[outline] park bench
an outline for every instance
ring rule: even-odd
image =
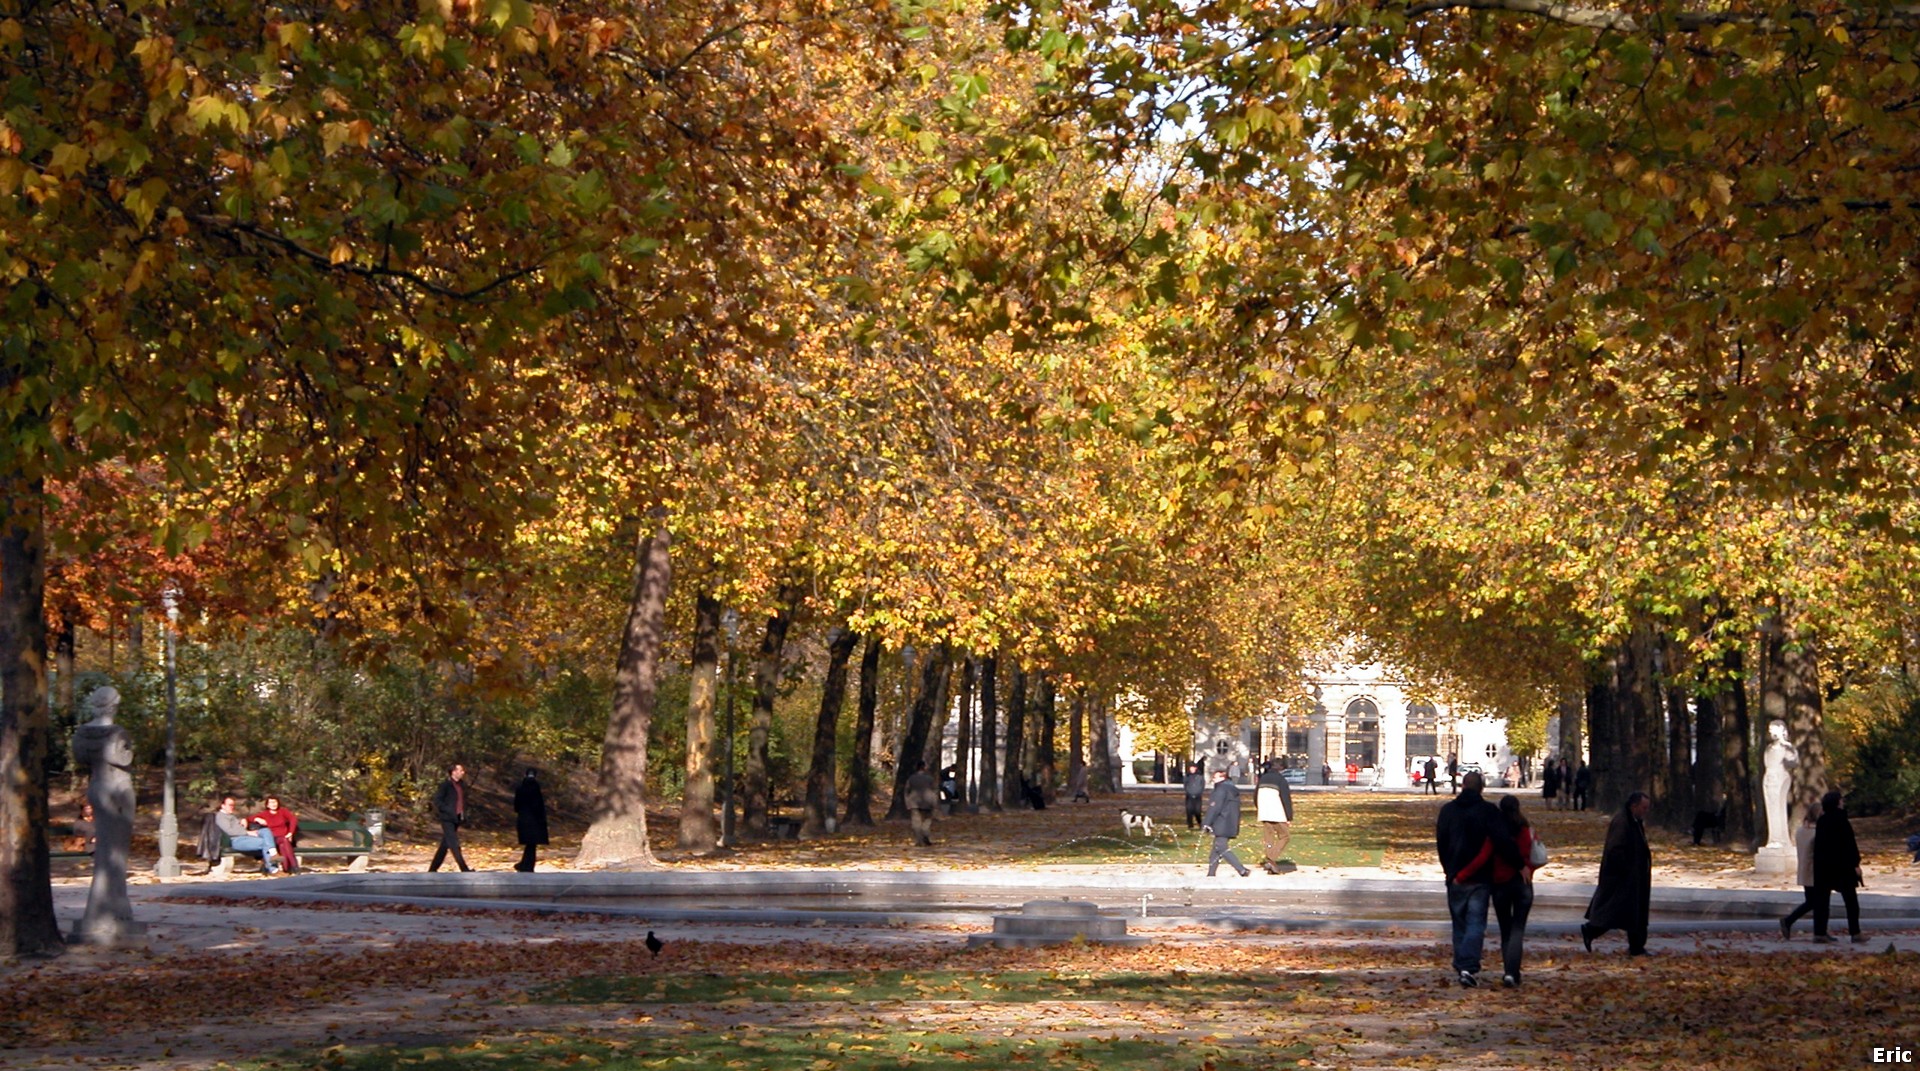
[[[295,839],[295,850],[298,857],[305,859],[317,856],[352,856],[348,868],[349,872],[363,872],[367,870],[375,840],[363,816],[355,813],[345,821],[300,820]],[[230,837],[223,832],[221,838],[222,854],[212,872],[221,876],[230,875],[233,859],[238,853],[233,850]],[[316,842],[315,835],[337,837],[344,834],[346,838],[345,844],[337,840]]]
[[[69,849],[58,846],[66,843],[75,835],[71,824],[49,826],[48,832],[50,847],[49,856],[51,860],[74,859],[92,860],[92,849]]]

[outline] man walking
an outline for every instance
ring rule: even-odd
[[[1206,781],[1200,762],[1189,762],[1183,783],[1185,802],[1187,829],[1197,829],[1204,825],[1204,814],[1206,791]]]
[[[437,872],[450,852],[461,873],[474,870],[465,861],[459,841],[459,828],[464,822],[464,766],[456,763],[450,767],[447,778],[436,792],[433,801],[433,809],[442,829],[441,839],[429,867],[429,872]]]
[[[1289,786],[1276,760],[1268,758],[1257,783],[1256,798],[1256,812],[1262,828],[1263,848],[1263,869],[1272,874],[1296,871],[1296,865],[1284,857],[1290,838],[1290,825],[1293,815],[1293,804]]]
[[[1237,787],[1233,784],[1225,767],[1217,767],[1214,772],[1215,781],[1202,831],[1212,835],[1213,843],[1208,862],[1207,876],[1215,876],[1219,863],[1224,860],[1244,878],[1251,873],[1231,850],[1231,841],[1239,833],[1240,813],[1240,795]]]
[[[1649,923],[1652,863],[1650,849],[1643,822],[1650,809],[1650,798],[1646,792],[1633,792],[1609,824],[1595,890],[1580,932],[1584,947],[1591,953],[1594,939],[1611,929],[1623,929],[1628,937],[1628,956],[1644,956]]]
[[[1438,794],[1437,782],[1438,764],[1434,757],[1430,756],[1426,760],[1423,767],[1423,778],[1427,794],[1434,795]]]
[[[932,846],[931,831],[934,812],[939,803],[939,789],[934,777],[928,770],[925,761],[919,761],[905,784],[905,801],[909,814],[913,843],[918,846]]]
[[[1436,847],[1445,874],[1452,935],[1452,967],[1462,987],[1477,987],[1496,859],[1516,873],[1523,864],[1498,808],[1483,797],[1484,776],[1476,770],[1462,774],[1459,793],[1441,808],[1436,824]]]

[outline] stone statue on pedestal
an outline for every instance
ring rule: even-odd
[[[91,718],[76,730],[71,745],[75,761],[92,768],[88,797],[95,813],[95,841],[92,882],[85,914],[71,940],[80,943],[111,944],[118,937],[137,934],[145,928],[133,922],[127,880],[135,802],[131,770],[133,755],[129,733],[113,721],[121,697],[115,688],[105,685],[89,695],[82,708]]]
[[[1766,848],[1793,851],[1792,831],[1788,823],[1788,798],[1791,787],[1791,772],[1798,764],[1798,750],[1789,742],[1787,725],[1783,720],[1773,719],[1768,725],[1769,741],[1763,756],[1763,794],[1766,823]]]

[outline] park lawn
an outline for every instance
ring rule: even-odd
[[[1391,804],[1382,800],[1368,801],[1333,795],[1305,797],[1296,798],[1296,813],[1286,857],[1298,865],[1324,867],[1380,867],[1391,845],[1409,840],[1408,823],[1418,824],[1425,816],[1416,816],[1418,805],[1409,806],[1404,800]],[[1107,832],[1080,835],[1043,847],[1028,857],[1029,862],[1075,864],[1138,863],[1192,864],[1206,863],[1213,837],[1185,827],[1183,820],[1160,821],[1152,837]],[[1263,857],[1262,832],[1251,804],[1243,807],[1241,830],[1232,843],[1234,852],[1247,866],[1257,866]],[[1425,819],[1425,841],[1431,851],[1431,819]],[[1306,799],[1317,804],[1310,808],[1303,804]]]
[[[1177,1002],[1268,1001],[1296,999],[1312,979],[1293,975],[1285,989],[1277,989],[1272,976],[1247,973],[1115,972],[1044,970],[973,971],[947,970],[871,970],[867,971],[771,972],[731,975],[592,976],[577,978],[530,994],[533,1001],[547,1003],[606,1003],[715,1004],[736,999],[760,1002],[871,1002],[924,1000],[963,1000],[996,1003],[1036,1003],[1046,1001],[1136,1001]]]

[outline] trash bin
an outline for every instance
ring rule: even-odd
[[[363,813],[364,821],[376,847],[383,845],[385,812],[383,808],[367,808]]]

